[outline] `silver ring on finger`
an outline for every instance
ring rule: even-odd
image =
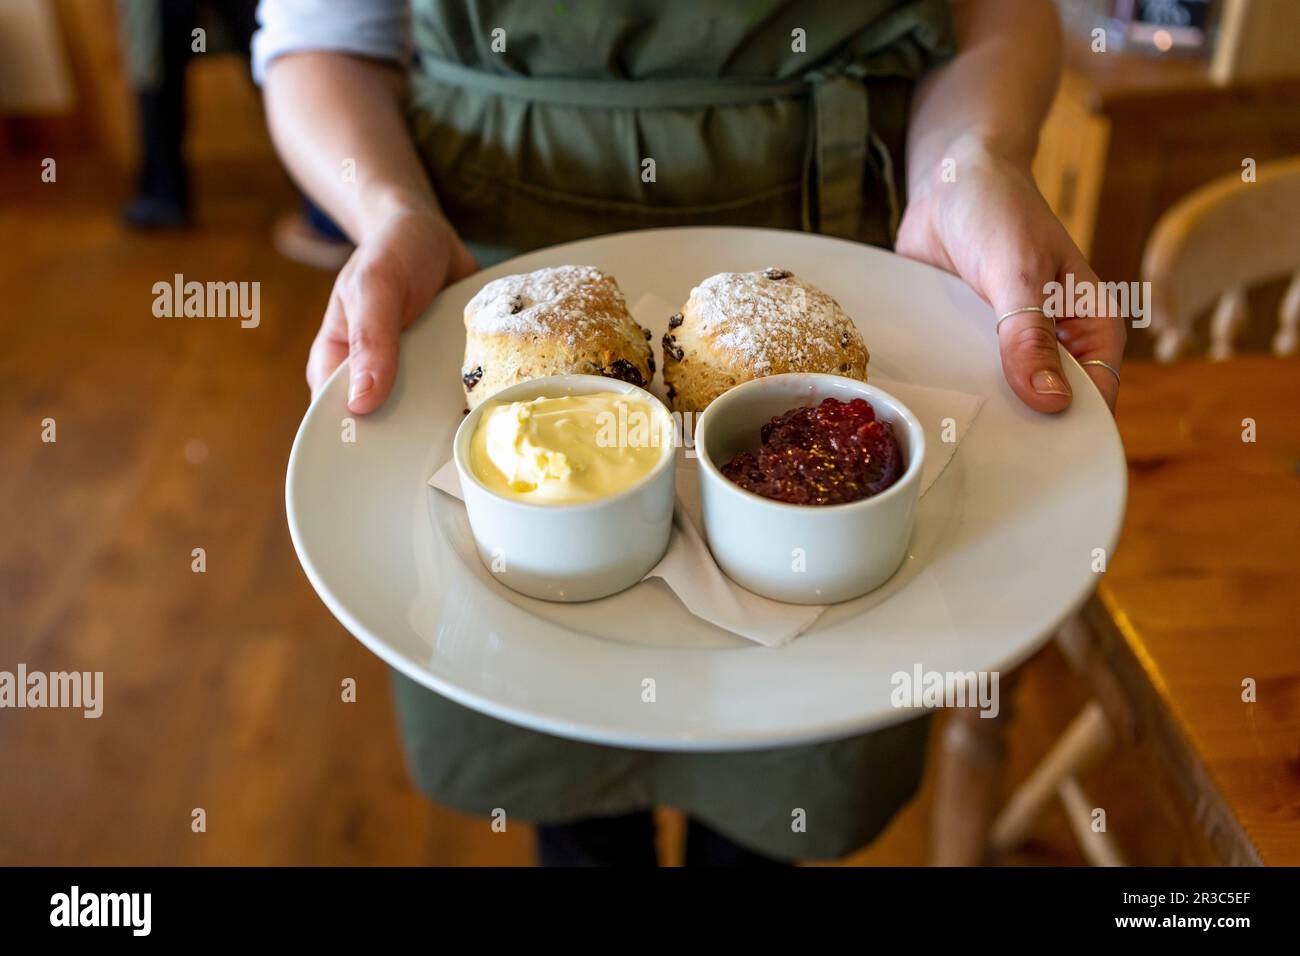
[[[1040,306],[1027,306],[1016,308],[1004,313],[999,317],[995,326],[995,332],[1000,331],[1000,327],[1003,322],[1014,315],[1031,312],[1036,312],[1046,316],[1044,308]]]
[[[1104,368],[1109,371],[1115,378],[1118,385],[1122,381],[1120,373],[1116,368],[1103,360],[1095,359],[1081,362],[1081,366],[1095,365]]]

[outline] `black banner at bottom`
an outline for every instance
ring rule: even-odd
[[[450,943],[455,931],[461,949],[467,932],[493,943],[513,931],[538,937],[575,934],[589,939],[604,924],[613,929],[699,927],[701,919],[729,937],[764,934],[777,927],[816,934],[843,929],[865,939],[902,935],[996,930],[996,938],[1082,938],[1100,935],[1174,941],[1197,935],[1225,944],[1261,929],[1275,938],[1296,926],[1297,870],[1224,869],[861,869],[817,867],[782,870],[658,870],[428,869],[56,868],[0,869],[0,917],[6,942],[38,937],[75,939],[78,944],[154,939],[175,942],[287,941],[330,945],[398,936]]]

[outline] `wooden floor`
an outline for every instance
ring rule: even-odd
[[[302,376],[305,354],[328,294],[330,277],[279,259],[266,240],[272,219],[295,202],[291,189],[271,162],[201,167],[197,177],[200,227],[181,233],[145,237],[124,232],[115,219],[126,184],[91,161],[61,160],[57,184],[40,184],[38,157],[0,167],[0,278],[6,335],[0,354],[0,669],[104,671],[106,704],[102,718],[89,721],[70,711],[0,711],[0,864],[531,864],[533,857],[529,828],[513,824],[506,833],[428,803],[409,785],[396,735],[385,668],[334,621],[303,578],[289,541],[283,509],[283,475],[290,444],[308,397]],[[1177,811],[1139,755],[1120,755],[1088,783],[1124,812],[1110,815],[1135,862],[1174,863],[1182,857]],[[1051,647],[1029,665],[1011,752],[1011,779],[1021,777],[1083,702],[1082,689]],[[261,281],[261,326],[244,331],[234,319],[154,318],[152,285],[179,272],[188,278]],[[882,838],[848,862],[920,865],[927,856],[928,783]],[[1055,809],[1013,864],[1080,863],[1060,811]],[[671,862],[682,821],[665,811],[663,844]],[[358,702],[340,701],[340,682],[356,678]],[[57,422],[57,443],[41,442],[42,419]],[[194,548],[206,550],[206,573],[190,571]],[[206,833],[190,829],[195,807],[206,812]]]

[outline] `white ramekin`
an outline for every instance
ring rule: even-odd
[[[586,601],[614,594],[637,583],[663,556],[671,533],[674,500],[675,432],[669,412],[658,399],[642,388],[614,379],[588,375],[559,375],[524,382],[501,391],[465,416],[454,438],[453,452],[471,528],[481,560],[503,584],[525,595],[555,601]],[[597,392],[616,392],[645,399],[662,419],[662,455],[652,471],[635,486],[607,498],[574,504],[537,504],[504,497],[488,489],[473,472],[470,453],[471,441],[484,409],[495,403]]]
[[[695,446],[699,463],[703,517],[708,544],[719,566],[730,578],[751,591],[784,602],[807,604],[835,603],[863,595],[885,582],[900,567],[908,549],[925,451],[924,431],[913,413],[887,392],[857,380],[830,374],[792,373],[755,379],[731,389],[710,403],[695,426]],[[741,451],[758,451],[761,425],[794,407],[819,404],[824,398],[868,400],[879,418],[892,426],[907,466],[897,483],[877,495],[847,504],[821,506],[784,504],[746,491],[723,476],[719,468]]]

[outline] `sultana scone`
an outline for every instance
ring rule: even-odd
[[[651,381],[655,368],[648,332],[632,318],[615,280],[594,267],[569,265],[500,278],[485,285],[465,306],[466,346],[461,378],[470,409],[502,389],[522,381],[558,374],[593,374],[619,379],[643,387]]]
[[[739,384],[758,377],[789,372],[819,372],[840,374],[866,382],[869,352],[852,320],[830,296],[784,269],[770,268],[758,272],[715,274],[693,289],[682,311],[669,318],[669,332],[663,337],[664,375],[670,406],[674,411],[700,412],[718,395]]]

